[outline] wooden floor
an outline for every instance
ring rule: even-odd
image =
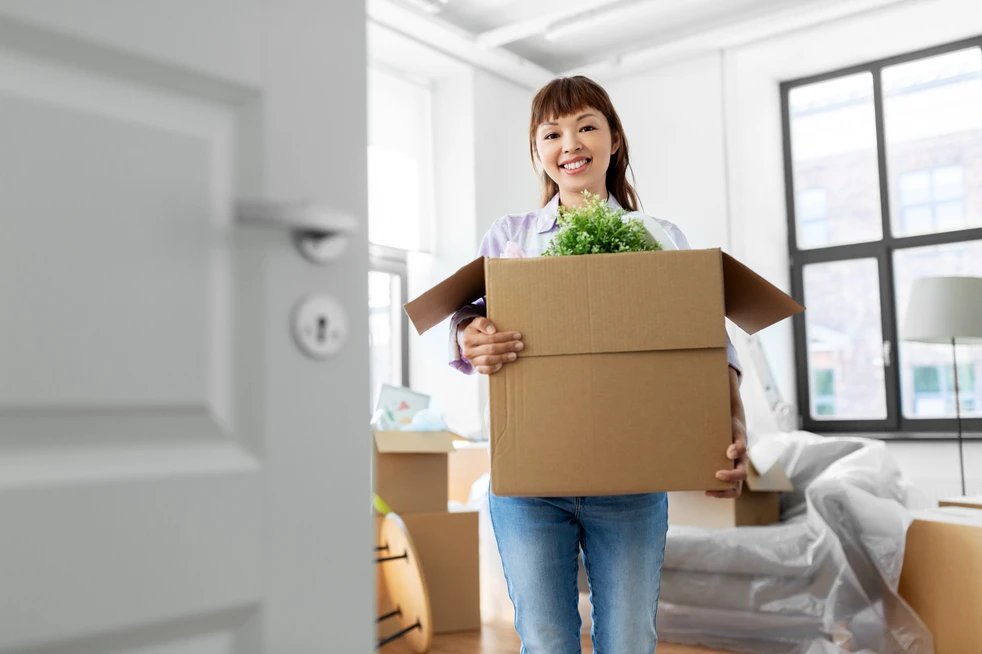
[[[520,641],[513,627],[509,624],[500,624],[485,624],[481,632],[468,632],[435,636],[429,654],[519,654]],[[656,654],[732,654],[716,650],[704,649],[666,643],[660,643]],[[413,651],[405,644],[395,641],[379,651],[383,654],[409,654]],[[583,654],[591,654],[593,650],[587,634],[582,641]]]

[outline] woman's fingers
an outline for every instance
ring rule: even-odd
[[[518,357],[514,352],[509,354],[497,355],[489,355],[479,356],[470,360],[475,367],[482,366],[486,367],[500,365],[513,361]]]
[[[521,341],[521,334],[514,332],[507,332],[497,333],[489,335],[477,330],[472,330],[468,327],[461,336],[461,343],[465,346],[477,346],[489,344],[504,343],[512,343]]]
[[[716,474],[716,478],[722,481],[734,483],[744,481],[747,476],[746,460],[742,459],[733,470],[719,470]]]
[[[745,442],[735,442],[728,447],[727,452],[727,457],[732,460],[738,460],[744,457],[747,451]]]
[[[477,345],[464,348],[464,356],[473,362],[477,357],[492,355],[505,355],[511,353],[513,354],[521,351],[525,346],[519,341],[508,341],[501,343],[494,343],[483,345]]]
[[[462,355],[469,360],[478,372],[484,374],[492,374],[500,369],[503,364],[517,359],[517,353],[525,348],[521,341],[521,334],[516,332],[504,332],[498,333],[493,324],[485,318],[480,317],[473,320],[467,327],[461,337]]]
[[[487,335],[495,334],[497,331],[495,327],[491,321],[485,317],[481,317],[480,316],[472,320],[466,329],[471,329]]]

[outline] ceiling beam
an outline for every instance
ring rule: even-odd
[[[501,48],[491,48],[479,46],[476,36],[437,16],[430,15],[390,0],[366,0],[367,18],[373,22],[463,62],[496,74],[525,88],[536,90],[555,76],[553,72]]]
[[[816,0],[809,5],[768,12],[751,18],[722,24],[696,26],[685,33],[670,37],[653,46],[626,51],[598,62],[563,71],[561,75],[581,74],[602,76],[606,81],[638,73],[654,67],[721,50],[732,48],[829,22],[884,9],[891,6],[916,2],[929,2],[935,0]]]
[[[613,5],[624,4],[624,0],[587,0],[579,3],[571,3],[571,7],[532,18],[507,24],[497,28],[480,33],[476,38],[477,42],[481,47],[490,48],[499,47],[531,37],[545,34],[548,28],[556,23],[595,11],[601,11]]]

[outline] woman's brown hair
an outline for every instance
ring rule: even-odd
[[[610,128],[613,142],[619,143],[618,150],[612,155],[606,174],[606,188],[623,207],[631,211],[638,211],[639,201],[637,192],[627,178],[627,171],[630,166],[628,144],[619,118],[606,92],[599,84],[584,76],[558,77],[541,88],[532,101],[529,132],[531,159],[536,169],[537,150],[535,145],[537,128],[543,123],[589,107],[599,110],[605,117]],[[541,174],[542,196],[542,206],[546,205],[559,190],[557,183],[543,170]]]

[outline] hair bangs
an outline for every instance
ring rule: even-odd
[[[533,101],[532,112],[532,124],[535,129],[542,124],[587,108],[592,107],[605,113],[610,100],[599,96],[594,88],[582,78],[559,78],[554,80],[541,89]]]

